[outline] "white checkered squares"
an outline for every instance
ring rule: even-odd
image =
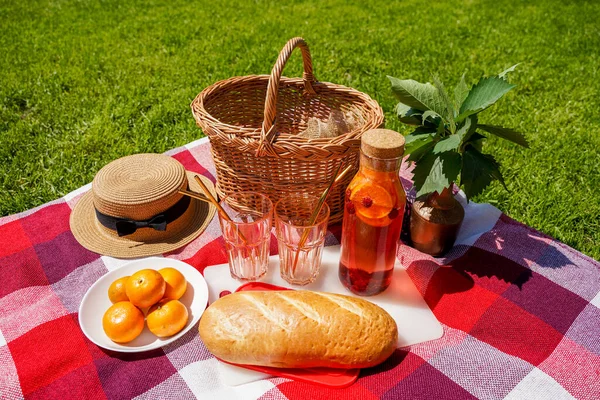
[[[207,137],[203,137],[187,144],[184,147],[189,150],[193,150],[195,148],[199,146],[205,145],[209,143],[209,138]],[[173,155],[168,152],[166,153],[171,155]],[[205,153],[209,153],[207,152],[202,152]],[[203,163],[200,164],[204,165]]]
[[[546,400],[550,399],[555,400],[561,400],[574,399],[574,397],[570,394],[559,384],[553,379],[545,373],[537,368],[534,368],[505,398],[505,400]]]
[[[442,324],[444,335],[439,339],[425,342],[410,346],[410,351],[427,361],[436,355],[446,347],[458,346],[462,342],[464,341],[468,334],[461,330],[452,328],[446,325]]]
[[[123,259],[116,258],[108,256],[101,256],[100,258],[108,271],[112,271],[118,269],[124,265],[125,265],[133,261],[145,258],[145,257],[141,258]],[[157,255],[153,257],[162,257],[162,255]]]
[[[461,203],[465,210],[465,217],[458,233],[455,245],[461,245],[472,246],[482,234],[491,230],[495,225],[502,214],[500,210],[489,204],[485,203],[479,204],[472,202],[467,203],[464,193],[461,191],[456,197]]]
[[[247,399],[257,399],[276,386],[268,380],[263,380],[237,386],[228,386],[223,383],[219,375],[217,366],[219,361],[214,358],[206,360],[197,362],[189,365],[179,372],[195,396],[204,400],[209,400],[213,399],[217,400],[230,399],[242,400]]]
[[[566,334],[567,337],[580,345],[584,346],[587,350],[600,357],[600,340],[598,332],[600,332],[600,309],[592,304],[588,304],[571,325]]]
[[[565,336],[558,345],[550,356],[537,367],[549,376],[554,380],[562,387],[578,399],[597,400],[600,398],[600,356],[591,352],[585,347]],[[594,332],[588,332],[591,335],[598,334]]]
[[[176,341],[163,347],[166,355],[170,361],[178,371],[195,362],[209,359],[214,357],[207,349],[201,340],[198,333],[198,323],[182,337]]]
[[[590,302],[592,304],[598,308],[600,309],[600,290],[596,295]]]
[[[16,368],[8,346],[4,345],[0,345],[0,399],[13,400],[22,399],[23,397]],[[1,332],[0,333],[0,339],[3,339]]]
[[[498,399],[506,395],[534,368],[531,364],[519,358],[506,354],[490,345],[469,336],[464,340],[456,345],[445,348],[428,361],[433,366],[479,399]]]
[[[195,397],[188,387],[186,383],[179,373],[175,373],[164,381],[146,392],[134,398],[137,400],[142,400],[146,399],[151,400],[155,399],[168,400],[172,400],[191,399]]]
[[[0,299],[0,310],[2,310],[2,317],[0,320],[0,328],[6,341],[9,342],[28,332],[32,329],[47,322],[51,321],[68,314],[68,312],[50,286],[34,286],[18,290]]]
[[[83,297],[89,288],[101,277],[107,272],[106,268],[100,259],[94,261],[76,269],[56,283],[52,284],[53,290],[70,313],[77,313]]]

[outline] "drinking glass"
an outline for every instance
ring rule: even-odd
[[[254,192],[239,192],[227,196],[219,203],[230,218],[229,220],[219,212],[219,219],[225,243],[231,274],[234,278],[245,281],[250,281],[259,279],[266,274],[268,267],[269,247],[272,223],[273,205],[267,196]]]
[[[279,253],[281,277],[289,283],[297,285],[305,285],[314,281],[319,273],[323,248],[330,212],[328,205],[324,204],[314,223],[310,224],[310,218],[319,201],[318,197],[306,194],[294,194],[280,199],[275,206],[275,222]]]

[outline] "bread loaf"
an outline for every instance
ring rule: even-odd
[[[387,359],[395,350],[397,343],[397,328],[395,322],[385,310],[365,300],[337,294],[290,290],[286,291],[251,291],[234,293],[217,300],[204,312],[199,325],[200,336],[210,352],[222,360],[233,363],[288,368],[328,367],[333,368],[364,368],[376,365]]]

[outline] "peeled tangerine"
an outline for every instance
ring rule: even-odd
[[[146,317],[147,324],[150,331],[158,337],[167,337],[175,334],[182,330],[187,323],[188,319],[188,311],[185,305],[179,301],[165,298],[150,308]]]
[[[144,327],[144,314],[134,305],[128,301],[122,301],[112,305],[105,313],[102,320],[102,326],[107,336],[113,341],[119,343],[124,343],[132,341],[140,335]]]

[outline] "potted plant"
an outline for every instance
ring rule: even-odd
[[[497,136],[528,148],[528,142],[522,134],[512,129],[479,123],[479,114],[492,105],[515,86],[506,80],[506,75],[515,69],[516,65],[496,76],[484,77],[469,89],[463,74],[451,97],[438,77],[433,77],[433,84],[389,77],[394,94],[400,102],[395,108],[401,122],[417,126],[415,130],[406,136],[406,152],[410,155],[408,160],[416,163],[414,170],[414,183],[417,193],[417,199],[412,206],[410,229],[413,246],[419,250],[435,256],[444,254],[452,247],[464,216],[464,210],[452,193],[453,183],[462,188],[468,200],[481,192],[496,178],[506,188],[498,163],[493,156],[482,152],[482,142],[486,137],[485,133]]]

